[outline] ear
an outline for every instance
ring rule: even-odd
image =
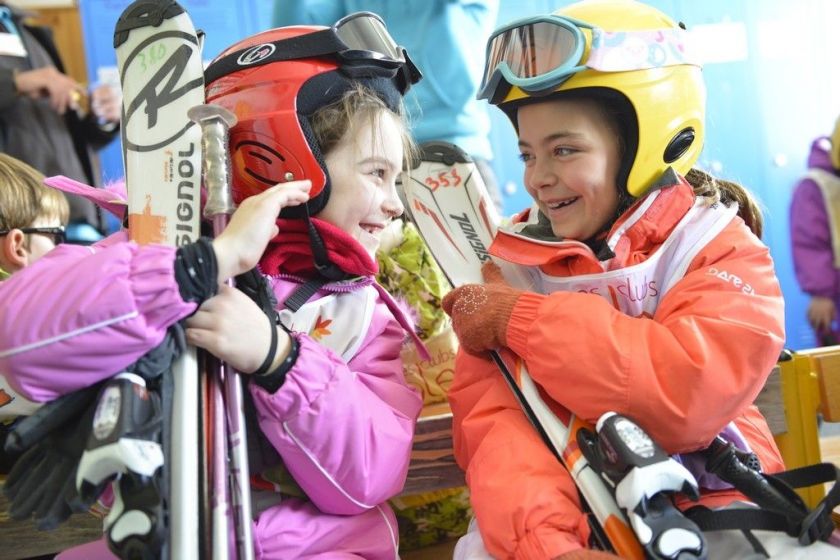
[[[29,255],[28,251],[25,247],[25,235],[18,229],[12,229],[6,236],[0,236],[0,266],[8,272],[12,273],[26,266],[29,260]]]

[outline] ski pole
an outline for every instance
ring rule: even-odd
[[[230,215],[235,209],[230,192],[230,162],[227,148],[228,132],[237,120],[234,114],[218,105],[204,104],[191,108],[188,113],[189,117],[200,125],[202,130],[203,174],[205,187],[208,195],[203,215],[212,222],[214,235],[219,235],[227,225]],[[227,363],[221,363],[221,374],[224,390],[224,407],[227,423],[227,432],[231,466],[229,479],[234,516],[235,535],[239,560],[250,560],[254,559],[251,525],[251,506],[248,462],[243,404],[243,390],[239,377]],[[228,550],[214,551],[214,555],[219,553],[226,554]],[[227,284],[233,287],[233,279],[228,279]],[[216,452],[226,451],[223,447]]]
[[[706,469],[732,485],[759,506],[782,516],[794,527],[799,527],[809,512],[800,499],[791,499],[782,494],[778,489],[774,488],[766,478],[757,470],[745,464],[737,455],[735,446],[718,435],[706,450]]]

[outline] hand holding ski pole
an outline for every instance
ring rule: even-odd
[[[232,216],[227,226],[221,234],[212,241],[217,256],[220,284],[227,279],[250,270],[256,265],[269,242],[279,232],[275,223],[281,209],[290,206],[296,206],[308,200],[311,183],[308,179],[279,184],[243,201]]]
[[[196,313],[187,320],[187,339],[189,343],[206,350],[243,374],[248,374],[258,369],[270,350],[271,342],[270,328],[277,329],[277,340],[274,361],[281,361],[287,355],[291,342],[287,333],[266,321],[266,314],[249,297],[239,290],[222,284],[218,294],[203,304]]]
[[[498,266],[489,261],[483,265],[481,271],[486,284],[469,284],[458,287],[445,296],[442,302],[443,309],[452,319],[452,325],[462,347],[468,352],[479,353],[506,345],[506,334],[509,318],[516,303],[524,292],[514,288],[506,283]]]

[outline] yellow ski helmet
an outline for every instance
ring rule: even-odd
[[[522,19],[497,29],[488,40],[484,78],[478,96],[503,109],[516,126],[516,108],[551,97],[576,94],[600,99],[622,114],[622,128],[626,128],[625,151],[618,179],[632,196],[641,196],[670,166],[684,176],[696,161],[702,149],[704,137],[705,89],[701,69],[686,44],[686,31],[662,12],[634,0],[583,0],[548,15]]]
[[[831,138],[831,159],[832,165],[835,169],[840,170],[840,117],[837,118]]]

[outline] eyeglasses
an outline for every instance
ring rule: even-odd
[[[39,227],[17,228],[13,228],[25,234],[39,234],[51,236],[55,245],[58,245],[66,241],[66,232],[64,226],[59,226],[55,227]],[[0,236],[7,235],[14,230],[0,230]]]
[[[485,71],[477,98],[498,102],[511,86],[515,86],[530,94],[548,93],[577,73],[588,68],[602,72],[620,72],[686,64],[699,65],[688,48],[686,31],[680,28],[670,28],[634,31],[606,31],[576,19],[554,15],[527,18],[514,22],[495,31],[488,40]]]
[[[245,68],[254,67],[275,62],[331,56],[337,57],[342,63],[375,65],[392,70],[402,75],[400,86],[402,94],[422,77],[402,47],[398,46],[388,32],[382,19],[376,14],[369,12],[357,12],[344,17],[331,27],[288,39],[268,42],[230,53],[211,64],[205,71],[205,83],[209,83],[223,76]]]

